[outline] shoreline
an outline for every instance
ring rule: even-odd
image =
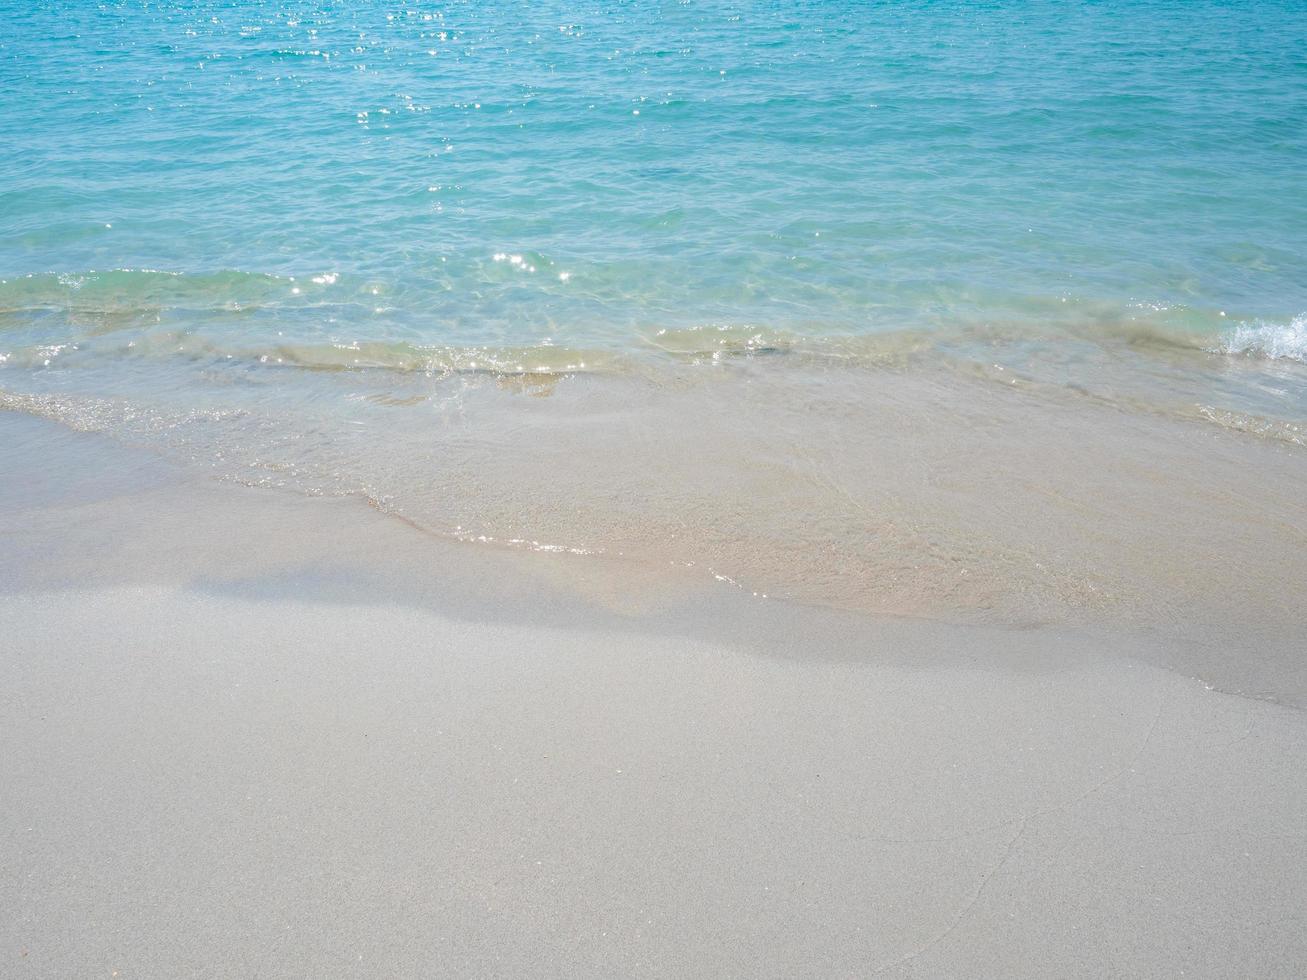
[[[945,606],[915,615],[843,608],[754,593],[728,578],[683,562],[660,565],[632,557],[542,550],[439,534],[364,497],[303,494],[294,490],[232,483],[164,453],[121,444],[109,436],[26,415],[0,412],[9,479],[0,484],[0,529],[10,546],[0,558],[0,595],[145,587],[195,591],[236,598],[304,599],[349,605],[400,605],[466,620],[618,631],[659,637],[673,634],[786,658],[804,645],[793,637],[815,635],[821,650],[863,644],[885,647],[901,632],[1014,636],[1037,632],[1085,650],[1097,645],[1128,651],[1127,657],[1195,679],[1226,694],[1307,708],[1307,670],[1295,635],[1271,620],[1259,634],[1247,621],[1220,628],[1210,621],[1140,624],[1111,618],[977,619]]]
[[[1104,973],[1289,976],[1307,970],[1307,889],[1298,819],[1307,802],[1304,711],[1222,692],[1161,665],[1182,653],[1150,639],[1047,626],[1016,629],[858,616],[660,579],[615,582],[610,570],[576,579],[595,559],[498,551],[432,539],[352,499],[311,498],[225,485],[89,435],[12,417],[2,421],[14,466],[0,488],[6,555],[0,563],[5,785],[1,945],[14,976],[86,974],[240,976],[311,972],[581,975],[1100,975]],[[1293,693],[1289,663],[1244,665],[1244,680],[1280,669],[1281,695]]]
[[[693,601],[716,602],[721,590],[763,600],[738,616],[843,616],[845,622],[906,621],[1076,631],[1148,649],[1145,659],[1240,694],[1307,706],[1307,662],[1301,656],[1300,582],[1307,580],[1307,534],[1299,490],[1307,478],[1307,453],[1278,439],[1096,397],[1091,389],[1125,377],[1114,363],[1087,372],[1084,391],[1007,377],[998,363],[988,375],[920,367],[824,370],[760,358],[686,366],[656,382],[585,375],[554,378],[544,391],[496,377],[375,376],[366,372],[285,375],[279,370],[211,374],[144,400],[115,393],[0,397],[16,483],[30,483],[36,460],[61,445],[67,473],[135,471],[148,459],[153,487],[139,500],[170,516],[173,537],[151,544],[151,522],[129,511],[100,517],[123,525],[116,544],[76,544],[54,511],[42,518],[57,551],[19,570],[54,575],[96,546],[102,567],[80,572],[99,582],[136,581],[162,551],[190,555],[174,573],[219,580],[258,570],[247,552],[229,546],[226,524],[255,519],[282,566],[324,567],[373,580],[380,596],[447,590],[492,594],[501,576],[545,583],[594,606],[636,613]],[[432,563],[459,564],[478,573],[440,579]],[[45,493],[63,495],[61,479],[44,480]],[[290,527],[314,547],[299,555]],[[73,386],[73,377],[56,374],[51,387]],[[319,533],[320,522],[335,528],[339,541]]]

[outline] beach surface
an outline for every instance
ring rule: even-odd
[[[0,979],[90,977],[1307,977],[1307,276],[1307,4],[1296,0],[1098,4],[770,2],[765,4],[266,2],[37,4],[0,0],[0,644]]]
[[[1262,699],[1227,693],[1164,636],[1035,626],[1017,629],[854,615],[654,577],[593,557],[516,552],[441,540],[351,498],[315,498],[218,483],[100,437],[13,414],[0,417],[6,451],[0,486],[0,784],[0,972],[7,976],[981,976],[1290,976],[1307,974],[1307,862],[1303,862],[1307,729],[1294,662],[1256,664]]]

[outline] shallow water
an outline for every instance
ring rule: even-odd
[[[1307,472],[1307,202],[1301,165],[1307,157],[1307,8],[1297,3],[1046,5],[673,4],[353,4],[345,8],[241,1],[183,6],[4,7],[0,62],[0,405],[150,446],[232,479],[319,494],[358,494],[432,532],[473,541],[676,568],[766,595],[905,614],[980,615],[1015,622],[1110,614],[1142,622],[1296,622],[1306,520],[1299,489]]]
[[[717,324],[820,334],[1065,318],[1147,319],[1206,331],[1253,319],[1283,326],[1307,309],[1301,262],[1307,226],[1301,167],[1307,143],[1307,9],[1296,3],[1144,3],[1079,7],[1002,3],[873,7],[855,4],[354,4],[334,9],[290,2],[48,8],[6,3],[0,153],[0,273],[7,328],[69,319],[88,327],[173,327],[264,348],[284,336],[311,343],[386,341],[442,345],[625,347],[656,329]]]

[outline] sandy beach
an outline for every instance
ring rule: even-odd
[[[1307,978],[1307,70],[1303,0],[910,3],[259,2],[0,3],[0,835],[0,980],[360,977],[365,978]]]
[[[1013,630],[862,617],[590,568],[579,578],[567,560],[437,541],[352,499],[313,499],[220,484],[93,436],[8,414],[0,516],[1,731],[0,972],[13,977],[473,976],[1292,976],[1307,973],[1307,862],[1302,862],[1307,725],[1286,663],[1280,704],[1222,692],[1159,639],[1040,628]]]

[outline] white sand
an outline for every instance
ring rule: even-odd
[[[664,589],[637,615],[634,603],[580,598],[559,570],[436,543],[347,501],[305,501],[157,477],[148,460],[104,492],[0,489],[0,950],[0,975],[17,977],[488,976],[1307,976],[1307,716],[1301,710],[1223,693],[1159,665],[1143,639],[1129,647],[1078,634],[863,622],[723,593],[691,598]]]

